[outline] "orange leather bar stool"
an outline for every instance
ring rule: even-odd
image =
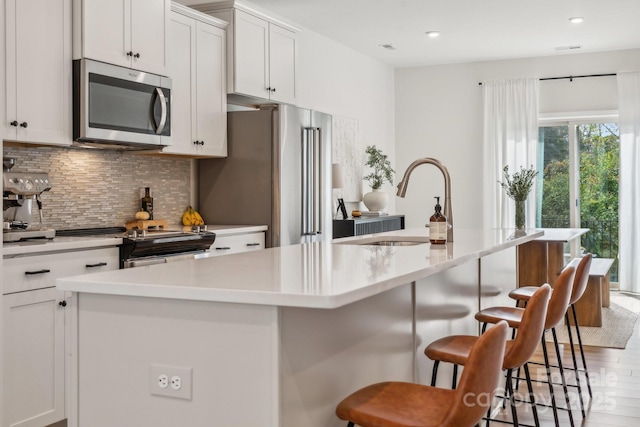
[[[509,394],[513,421],[513,425],[519,425],[516,409],[512,384],[512,370],[523,366],[527,382],[532,410],[536,426],[540,426],[527,362],[533,355],[543,334],[548,304],[551,292],[550,285],[543,285],[531,296],[530,301],[523,313],[519,331],[515,339],[506,342],[506,348],[502,365],[502,369],[507,371],[507,377],[506,389]],[[435,383],[439,362],[448,362],[457,365],[468,366],[468,359],[471,349],[480,338],[477,336],[460,335],[441,338],[428,345],[425,350],[425,355],[435,362],[432,377],[432,387]]]
[[[432,387],[419,384],[403,382],[384,382],[371,385],[356,391],[337,405],[336,413],[339,418],[348,422],[348,426],[352,427],[356,424],[363,427],[472,427],[478,423],[489,406],[495,394],[504,355],[508,328],[506,322],[501,322],[477,340],[471,351],[465,368],[461,377],[459,387],[455,390]]]
[[[568,414],[571,427],[574,427],[573,416],[559,348],[555,328],[562,320],[568,308],[573,286],[573,280],[575,273],[575,267],[567,266],[555,281],[548,306],[544,329],[552,332],[562,385],[565,397],[566,409]],[[524,309],[516,307],[492,307],[480,311],[474,316],[478,321],[483,322],[483,331],[488,323],[495,323],[503,320],[507,321],[510,327],[517,329],[521,325]],[[541,340],[548,384],[554,417],[555,425],[559,427],[557,407],[551,374],[549,359],[544,336],[543,334]]]
[[[579,372],[584,372],[586,379],[589,396],[592,397],[592,393],[589,376],[580,333],[578,320],[575,307],[575,303],[582,297],[588,284],[589,274],[592,258],[592,254],[588,253],[579,258],[574,258],[568,265],[576,268],[571,296],[569,302],[575,325],[582,362],[582,368],[578,367],[574,344],[572,328],[570,327],[569,310],[565,313],[565,322],[567,328],[572,359],[573,364],[573,368],[564,367],[566,369],[573,370],[575,373],[581,412],[583,418],[586,416],[584,408],[584,404],[582,396],[582,389],[579,376]],[[514,289],[509,293],[509,297],[517,301],[517,304],[522,301],[526,303],[538,287],[532,286],[527,286]]]

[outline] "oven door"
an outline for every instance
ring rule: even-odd
[[[74,60],[74,142],[107,142],[123,145],[131,145],[139,147],[149,145],[153,148],[170,144],[171,126],[171,80],[160,76],[90,60]]]
[[[192,259],[196,259],[197,255],[202,253],[202,251],[195,251],[197,252],[192,252],[180,254],[175,254],[163,256],[153,256],[129,259],[124,261],[123,268],[129,268],[146,266],[167,263],[172,262]]]

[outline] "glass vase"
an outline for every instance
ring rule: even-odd
[[[521,231],[525,230],[525,200],[515,200],[515,229]]]

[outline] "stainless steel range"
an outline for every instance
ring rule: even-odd
[[[42,226],[42,203],[39,197],[42,193],[51,189],[51,181],[47,172],[23,172],[11,171],[15,163],[14,158],[3,158],[3,242],[10,242],[39,238],[53,239],[56,231]],[[33,201],[37,204],[39,215],[39,224],[35,226],[32,222]]]
[[[121,268],[128,268],[169,262],[184,259],[191,259],[205,253],[211,246],[215,240],[215,233],[197,228],[190,232],[155,230],[130,230],[124,239],[120,250],[121,258]]]
[[[105,227],[101,228],[67,229],[57,231],[57,236],[61,237],[84,236],[109,236],[122,238],[123,242],[120,248],[120,269],[163,263],[185,259],[191,259],[206,256],[208,251],[215,240],[216,234],[201,227],[195,227],[192,231],[173,230],[131,230],[127,232],[124,227]]]

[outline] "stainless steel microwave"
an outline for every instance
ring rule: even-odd
[[[171,79],[165,77],[87,59],[73,60],[73,139],[76,145],[83,145],[106,148],[143,150],[148,149],[158,149],[171,144]]]

